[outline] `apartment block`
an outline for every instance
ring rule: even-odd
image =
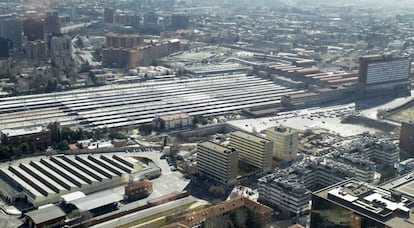
[[[297,156],[298,146],[298,131],[294,129],[287,127],[280,126],[276,127],[272,127],[266,130],[266,138],[273,141],[273,156],[280,160],[286,161],[291,160]]]
[[[220,145],[212,142],[207,141],[198,144],[197,152],[197,163],[199,174],[205,176],[225,185],[233,185],[236,181],[237,176],[238,172],[238,153],[235,149],[231,148],[227,148]]]
[[[270,172],[272,165],[273,142],[267,139],[240,131],[237,131],[230,134],[230,147],[234,148],[238,151],[239,155],[239,160],[243,161],[247,163],[263,170],[263,172]]]

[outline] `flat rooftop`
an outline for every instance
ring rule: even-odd
[[[414,201],[396,193],[375,187],[363,182],[361,182],[355,179],[351,179],[330,186],[315,192],[313,194],[319,197],[341,206],[380,223],[390,227],[414,227],[414,215],[411,213],[414,208]]]
[[[233,152],[231,149],[225,147],[215,143],[208,141],[200,143],[197,145],[200,146],[207,148],[207,149],[222,153],[226,153],[227,154]]]
[[[258,143],[266,143],[271,141],[262,137],[251,134],[245,132],[239,131],[235,131],[237,132],[233,132],[229,135],[233,135],[237,137],[238,137],[251,141]]]

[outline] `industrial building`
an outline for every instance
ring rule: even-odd
[[[55,122],[49,124],[46,126],[40,126],[32,127],[17,129],[4,129],[0,130],[0,142],[4,144],[8,144],[12,145],[19,146],[23,143],[27,143],[31,150],[45,150],[49,146],[59,141],[60,137],[60,123]]]
[[[398,191],[390,191],[382,189],[354,179],[350,179],[327,187],[313,193],[312,198],[311,223],[310,227],[314,228],[321,227],[333,227],[337,226],[352,227],[414,227],[414,217],[412,211],[414,207],[414,202],[412,196],[406,196]]]
[[[89,129],[123,127],[151,123],[155,116],[183,112],[193,116],[209,116],[223,114],[242,110],[240,109],[261,105],[280,104],[280,100],[283,95],[299,93],[303,91],[288,88],[274,84],[273,82],[256,77],[243,74],[238,74],[227,76],[213,76],[206,78],[175,78],[150,80],[139,83],[117,84],[92,88],[74,90],[49,94],[43,94],[9,97],[0,98],[0,128],[18,128],[43,125],[53,121],[59,121],[62,126],[80,125]]]
[[[180,49],[180,40],[176,39],[172,39],[167,41],[158,43],[151,43],[144,45],[133,47],[110,47],[102,49],[102,64],[105,66],[128,67],[132,68],[133,67],[149,65],[153,65],[155,60],[169,55],[179,51]],[[127,45],[120,45],[123,46],[130,46],[135,43],[139,43],[134,41],[129,44],[125,43]],[[115,45],[117,41],[116,41],[111,38],[111,39]],[[123,39],[122,38],[120,41],[121,43]]]
[[[239,155],[239,160],[258,168],[263,172],[268,172],[271,170],[272,166],[273,142],[259,136],[254,135],[240,131],[230,133],[230,142],[229,147],[236,149]]]
[[[128,200],[131,201],[138,200],[146,197],[150,195],[153,191],[153,185],[151,181],[147,180],[142,180],[144,181],[136,181],[129,183],[125,186],[125,194]]]
[[[90,193],[117,186],[127,183],[131,172],[142,169],[142,164],[130,157],[123,157],[116,155],[111,156],[107,155],[80,155],[78,156],[54,156],[46,158],[33,159],[28,163],[10,164],[8,167],[0,169],[0,178],[1,186],[5,186],[0,191],[3,197],[12,202],[20,199],[36,207],[50,203],[58,202],[61,196],[72,192],[79,191],[86,193]]]
[[[227,148],[215,143],[207,141],[208,142],[199,143],[197,147],[197,166],[199,174],[208,178],[210,178],[222,184],[227,185],[231,185],[235,184],[238,172],[238,153],[235,149]]]
[[[291,160],[297,156],[298,148],[298,131],[294,129],[287,127],[279,126],[277,127],[273,127],[266,130],[266,139],[273,141],[273,156],[279,160],[286,161]]]

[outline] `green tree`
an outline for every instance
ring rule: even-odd
[[[145,135],[151,134],[151,133],[154,129],[155,128],[151,125],[153,124],[143,124],[145,125],[141,125],[139,128],[139,131],[143,134],[147,134]]]
[[[21,145],[21,152],[24,154],[28,154],[32,151],[30,151],[30,147],[27,142],[23,142]]]
[[[57,91],[57,88],[58,84],[56,80],[57,79],[49,79],[45,88],[45,92],[48,93]]]
[[[60,150],[62,151],[70,149],[69,148],[69,144],[67,140],[64,140],[60,142],[55,146],[55,149]]]
[[[110,132],[108,136],[111,140],[116,139],[127,139],[127,137],[123,134],[119,132],[115,131],[111,131],[113,132]]]
[[[12,154],[10,154],[10,151],[8,145],[0,145],[0,160],[6,160],[11,158]]]
[[[71,128],[66,127],[62,127],[61,130],[61,140],[65,140],[70,143],[72,142],[76,142],[77,140],[77,132],[72,130]]]

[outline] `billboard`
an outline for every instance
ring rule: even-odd
[[[410,59],[394,59],[396,60],[368,63],[367,70],[366,83],[369,84],[381,83],[393,81],[404,80],[408,79],[410,72],[410,66],[411,62]]]

